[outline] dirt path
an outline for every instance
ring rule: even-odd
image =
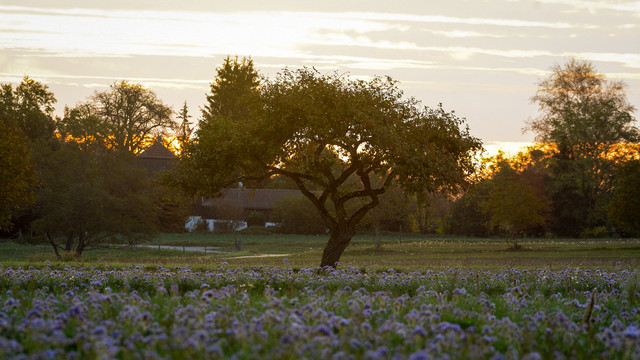
[[[222,254],[224,253],[229,253],[225,251],[220,251],[221,247],[207,246],[181,246],[159,245],[153,245],[144,244],[136,246],[140,247],[151,248],[155,249],[164,250],[173,250],[194,252],[213,253]]]
[[[276,257],[289,256],[293,254],[260,254],[258,255],[252,255],[233,257],[229,257],[230,259],[234,259],[253,258],[259,258]]]

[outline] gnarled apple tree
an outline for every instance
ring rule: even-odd
[[[440,107],[424,108],[414,98],[404,98],[395,81],[376,77],[370,81],[356,80],[336,74],[325,75],[306,68],[295,71],[285,70],[274,80],[266,80],[258,87],[242,95],[249,98],[242,103],[250,107],[242,119],[221,114],[203,119],[192,143],[187,147],[174,180],[185,189],[204,196],[214,196],[223,188],[240,181],[258,180],[277,175],[291,178],[302,192],[314,205],[331,234],[322,257],[321,266],[335,266],[354,234],[357,225],[369,211],[379,204],[379,197],[395,182],[410,191],[433,191],[445,188],[454,190],[465,184],[475,169],[474,157],[482,148],[480,141],[470,135],[464,120]]]

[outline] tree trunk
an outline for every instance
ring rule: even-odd
[[[59,252],[58,247],[53,238],[49,232],[46,232],[46,236],[49,242],[52,246],[57,257],[59,260],[61,257],[61,256]]]
[[[80,258],[87,245],[87,240],[84,236],[80,236],[78,239],[78,244],[75,251],[75,256],[76,258]]]
[[[354,234],[354,230],[346,226],[339,226],[336,230],[331,233],[331,236],[324,250],[320,266],[322,267],[326,266],[337,267],[339,259],[349,243]]]

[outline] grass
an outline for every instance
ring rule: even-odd
[[[510,266],[515,267],[565,267],[569,266],[600,267],[614,266],[618,263],[631,267],[640,267],[640,239],[524,239],[519,242],[523,248],[517,251],[510,250],[510,244],[503,239],[464,238],[389,234],[383,237],[381,249],[376,249],[372,236],[360,235],[354,237],[341,259],[341,266],[412,268],[462,266],[485,267]],[[210,251],[217,250],[225,253],[201,253],[141,247],[114,247],[87,251],[81,258],[82,262],[90,263],[218,265],[225,262],[233,266],[284,266],[301,267],[318,266],[328,236],[284,235],[280,234],[260,235],[238,235],[242,244],[242,251],[234,251],[234,236],[230,234],[162,234],[147,245],[206,246]],[[43,245],[23,245],[3,240],[0,244],[0,263],[58,261],[50,247]]]

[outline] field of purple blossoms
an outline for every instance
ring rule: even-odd
[[[227,266],[200,269],[153,266],[121,267],[45,264],[35,267],[0,266],[0,359],[153,359],[157,358],[232,359],[396,359],[546,359],[597,358],[640,359],[640,271],[621,268],[595,269],[569,268],[565,269],[457,268],[403,272],[378,268],[302,269],[280,268],[235,268]]]

